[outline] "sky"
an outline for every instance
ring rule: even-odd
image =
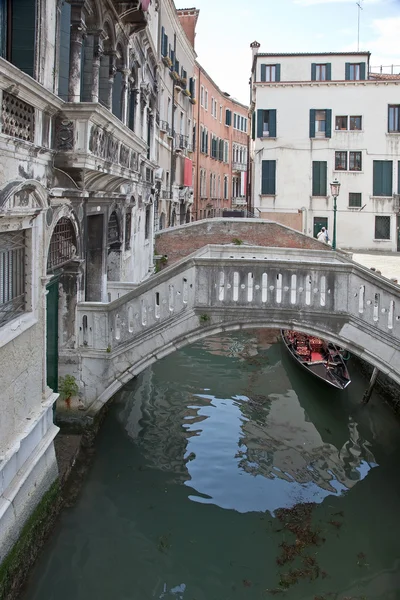
[[[256,40],[261,44],[259,52],[332,52],[357,50],[357,34],[358,8],[355,0],[192,0],[184,0],[184,5],[175,0],[176,8],[195,7],[200,9],[195,48],[198,55],[198,60],[221,89],[245,104],[249,103],[249,81],[251,65],[251,54],[250,43]],[[371,51],[371,63],[373,67],[383,65],[398,65],[394,72],[400,73],[400,0],[360,0],[362,7],[360,14],[360,50]]]

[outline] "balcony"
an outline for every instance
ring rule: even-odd
[[[232,200],[232,206],[246,206],[247,202],[246,203],[246,198],[243,196],[239,197],[233,197]]]
[[[89,185],[99,178],[101,173],[117,186],[124,182],[139,177],[140,163],[144,160],[147,150],[147,144],[110,112],[100,104],[94,103],[66,103],[57,118],[54,139],[55,148],[57,152],[55,159],[55,166],[67,172],[76,182],[79,186],[83,184]]]
[[[119,17],[124,24],[130,25],[130,34],[136,33],[144,29],[148,23],[148,11],[150,0],[133,0],[127,1],[121,0],[113,0],[112,4],[114,5]]]
[[[186,136],[181,134],[175,133],[175,144],[174,146],[176,151],[181,151],[190,149],[189,148],[189,136]]]
[[[4,138],[14,138],[15,149],[32,151],[32,147],[49,148],[51,144],[52,124],[53,116],[57,113],[63,104],[62,100],[6,60],[0,58],[0,114],[2,146]],[[8,150],[10,150],[10,139],[6,141]]]
[[[170,126],[168,122],[169,121],[161,120],[160,119],[159,126],[159,130],[160,132],[169,134],[170,132]]]
[[[232,162],[232,170],[235,171],[247,171],[247,163],[236,162]]]

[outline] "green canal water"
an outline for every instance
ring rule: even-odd
[[[365,408],[360,402],[367,383],[350,363],[353,381],[345,392],[338,392],[311,378],[294,363],[272,331],[213,337],[179,351],[150,367],[118,394],[96,442],[96,457],[74,507],[65,509],[27,584],[23,600],[250,600],[276,598],[288,600],[400,600],[400,475],[400,427],[390,410],[376,394]]]

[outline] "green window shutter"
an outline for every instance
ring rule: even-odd
[[[273,110],[269,110],[269,129],[270,137],[276,138],[276,111],[274,108]]]
[[[316,65],[317,64],[313,63],[311,65],[311,79],[312,81],[316,81]]]
[[[312,196],[327,196],[327,161],[313,161],[312,166]]]
[[[276,67],[275,72],[275,80],[276,82],[280,82],[281,80],[281,66],[280,64],[276,64],[275,67]]]
[[[174,69],[179,75],[179,70],[180,64],[177,58],[175,60],[175,65]]]
[[[161,53],[164,57],[164,51],[165,33],[165,29],[162,25],[161,32]]]
[[[58,89],[58,96],[65,101],[68,101],[68,91],[70,55],[70,42],[71,12],[71,5],[64,0],[61,6],[59,41],[59,66]]]
[[[314,109],[310,109],[310,121],[309,128],[310,138],[315,138],[315,122],[316,110]]]
[[[397,193],[400,194],[400,161],[398,161],[398,165],[397,182]]]
[[[261,187],[261,194],[275,195],[276,191],[276,183],[275,185],[276,177],[276,160],[262,160],[262,171],[261,178],[262,176]]]
[[[350,80],[350,63],[345,63],[345,80]]]
[[[366,78],[366,64],[367,63],[364,62],[360,63],[360,78],[361,80],[365,80]]]
[[[392,161],[381,161],[377,160],[373,162],[373,196],[391,196],[393,192],[393,165]]]
[[[262,138],[263,136],[263,124],[264,114],[264,110],[260,109],[258,109],[257,112],[257,136],[258,138]]]
[[[331,81],[331,63],[327,63],[326,66],[326,79],[327,81]]]
[[[266,80],[266,66],[265,64],[261,64],[261,82],[265,82]]]
[[[32,77],[34,77],[35,41],[36,37],[35,33],[36,27],[36,4],[35,0],[20,0],[17,2],[13,2],[11,19],[12,23],[11,62],[18,68]]]
[[[331,138],[332,124],[332,110],[330,109],[325,109],[326,119],[326,126],[325,137],[327,138]]]
[[[255,140],[256,138],[256,114],[257,113],[253,112],[252,117],[252,140]]]
[[[230,110],[228,109],[226,109],[226,115],[225,124],[228,126],[230,126],[232,121],[232,114]]]

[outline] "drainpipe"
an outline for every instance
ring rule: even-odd
[[[198,105],[197,123],[196,134],[197,132],[196,144],[197,148],[196,157],[196,220],[198,220],[199,210],[199,202],[200,198],[199,189],[200,154],[200,90],[201,74],[201,70],[199,67],[199,79],[197,88],[198,92],[197,107]]]
[[[307,210],[304,206],[300,209],[302,213],[302,221],[303,233],[306,234],[307,234]]]
[[[172,135],[171,148],[171,156],[170,179],[170,193],[171,201],[170,199],[169,222],[171,223],[172,206],[173,188],[173,184],[175,177],[175,168],[176,164],[174,152],[175,140],[175,133],[174,129],[175,123],[175,79],[173,79],[172,94],[172,112],[171,131]],[[176,35],[174,32],[174,61],[176,61]],[[172,64],[172,70],[176,69],[175,68],[175,64]]]
[[[84,300],[87,301],[87,295],[88,277],[87,273],[88,273],[88,235],[87,212],[87,208],[88,198],[85,198],[83,205],[83,230],[82,241],[84,246],[83,248],[83,252],[85,268],[84,291]]]

